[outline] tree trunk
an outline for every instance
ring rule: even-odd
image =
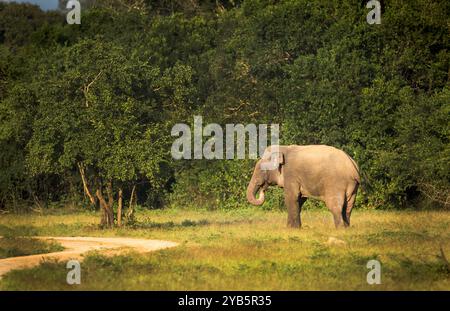
[[[108,205],[111,210],[113,210],[113,205],[114,201],[113,192],[112,181],[110,180],[109,182],[108,180],[107,187]]]
[[[102,193],[101,188],[97,188],[96,195],[99,200],[102,211],[103,211],[101,220],[101,224],[102,226],[111,227],[114,225],[114,213],[112,207],[105,200]]]
[[[130,197],[129,206],[126,214],[127,220],[128,221],[132,220],[134,216],[135,193],[135,189],[136,187],[134,184],[132,190]]]
[[[118,199],[117,219],[117,221],[118,226],[121,226],[122,212],[123,197],[123,193],[122,188],[119,188]]]
[[[88,186],[86,177],[85,172],[85,168],[81,161],[77,163],[82,180],[84,192],[86,196],[88,196],[89,199],[91,203],[95,208],[96,206],[96,201],[94,197],[91,193]]]

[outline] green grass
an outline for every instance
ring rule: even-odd
[[[64,248],[60,244],[55,241],[44,241],[33,238],[23,237],[4,237],[0,239],[0,259],[11,257],[31,255],[38,254],[49,253],[58,251],[62,251]]]
[[[110,257],[95,252],[87,255],[81,265],[81,285],[67,285],[65,262],[46,261],[34,268],[9,272],[0,282],[0,288],[4,290],[238,290],[450,290],[450,272],[448,262],[441,256],[441,249],[450,258],[450,213],[446,211],[378,211],[356,210],[352,216],[352,228],[335,230],[330,212],[323,210],[307,210],[302,213],[303,228],[299,230],[285,228],[286,212],[264,211],[253,208],[233,211],[192,211],[175,209],[139,212],[137,222],[133,227],[102,230],[97,227],[99,217],[96,213],[86,212],[39,215],[35,214],[2,216],[0,220],[0,235],[8,234],[60,236],[121,236],[169,240],[179,242],[179,247],[146,254],[131,253]],[[382,267],[382,285],[368,285],[366,281],[367,270],[366,265],[370,259],[380,260]],[[328,245],[327,241],[331,236],[345,241],[345,245]]]

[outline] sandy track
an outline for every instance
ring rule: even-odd
[[[141,253],[149,252],[161,249],[173,247],[178,245],[178,243],[168,241],[127,238],[108,238],[86,237],[33,237],[46,240],[54,240],[61,244],[65,249],[64,251],[51,253],[25,256],[5,258],[0,260],[0,278],[6,273],[12,270],[19,269],[28,268],[39,265],[45,259],[56,259],[62,261],[66,261],[72,259],[81,259],[81,255],[86,252],[96,250],[111,252],[118,251],[124,249],[129,249]]]

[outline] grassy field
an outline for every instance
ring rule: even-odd
[[[47,214],[4,215],[0,217],[0,235],[12,237],[36,235],[55,236],[120,236],[170,240],[181,243],[178,247],[146,254],[127,253],[119,256],[105,256],[100,253],[89,253],[81,264],[81,285],[66,285],[66,263],[48,261],[35,268],[13,271],[5,275],[0,284],[1,290],[450,290],[450,268],[442,252],[450,259],[450,212],[440,211],[353,211],[351,229],[334,230],[331,214],[325,210],[310,209],[302,212],[303,228],[298,230],[285,228],[286,212],[264,211],[253,208],[234,211],[190,211],[177,209],[137,212],[137,224],[131,228],[98,229],[99,216],[95,213],[85,212],[62,212]],[[369,269],[365,266],[370,259],[380,260],[382,267],[381,285],[368,285],[366,279]],[[331,237],[344,241],[334,244],[327,243]]]
[[[54,241],[43,241],[32,238],[22,237],[4,237],[0,239],[0,259],[11,257],[30,255],[48,253],[52,252],[61,251],[64,249],[60,244]]]

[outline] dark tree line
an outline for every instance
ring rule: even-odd
[[[171,205],[216,208],[235,208],[246,205],[244,192],[253,166],[252,160],[174,161],[170,155],[170,128],[177,123],[192,123],[194,115],[202,115],[205,123],[280,123],[282,144],[329,144],[343,149],[354,157],[363,171],[364,183],[358,202],[373,208],[432,207],[449,207],[450,154],[449,141],[450,92],[449,85],[449,32],[450,2],[441,0],[383,1],[382,24],[370,26],[366,21],[367,9],[364,1],[275,1],[263,0],[241,1],[154,1],[111,0],[92,2],[88,10],[82,10],[82,25],[68,25],[60,12],[44,12],[32,5],[0,2],[0,208],[6,210],[37,204],[43,205],[72,202],[87,204],[105,210],[104,225],[114,222],[113,209],[128,203],[131,210],[134,203],[153,208]],[[268,208],[278,205],[277,196],[273,196]]]

